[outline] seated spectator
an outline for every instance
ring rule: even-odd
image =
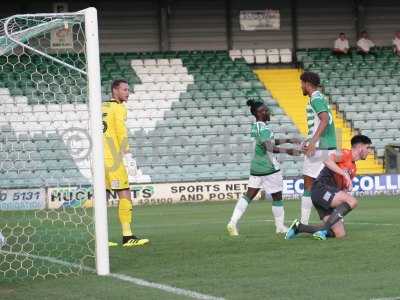
[[[358,40],[357,45],[358,53],[364,55],[371,54],[375,55],[374,50],[375,44],[368,38],[368,34],[366,31],[362,31],[361,34],[361,38]]]
[[[394,53],[400,56],[400,31],[397,31],[395,35],[395,38],[393,39]]]
[[[349,48],[349,44],[348,40],[345,35],[346,34],[342,32],[338,35],[340,36],[335,40],[334,45],[333,53],[339,56],[348,54]]]

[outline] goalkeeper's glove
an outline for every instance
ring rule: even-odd
[[[123,157],[123,162],[129,176],[136,176],[137,171],[137,167],[136,162],[133,158],[131,153],[125,153]]]

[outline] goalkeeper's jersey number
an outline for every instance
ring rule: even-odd
[[[103,133],[105,133],[107,131],[108,127],[107,123],[104,119],[107,115],[107,113],[103,113],[103,122],[102,120],[103,128]]]

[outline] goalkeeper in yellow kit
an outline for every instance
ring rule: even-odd
[[[120,222],[122,227],[122,243],[124,247],[129,247],[142,246],[150,242],[148,239],[142,239],[137,237],[133,234],[131,226],[132,220],[132,208],[133,208],[128,178],[128,174],[133,175],[136,171],[136,165],[129,150],[128,139],[128,133],[125,122],[127,115],[127,111],[124,102],[128,101],[129,93],[129,88],[127,80],[114,80],[111,87],[112,93],[112,98],[108,101],[104,102],[102,106],[104,155],[105,159],[105,177],[107,191],[115,190],[118,195],[119,201],[118,213]],[[117,244],[110,243],[111,247]]]

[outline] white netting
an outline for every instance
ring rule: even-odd
[[[16,17],[0,20],[0,233],[0,281],[24,278],[40,278],[80,273],[83,265],[93,265],[94,227],[90,197],[92,188],[89,156],[90,146],[88,119],[85,37],[83,15]],[[67,262],[60,265],[56,260]]]

